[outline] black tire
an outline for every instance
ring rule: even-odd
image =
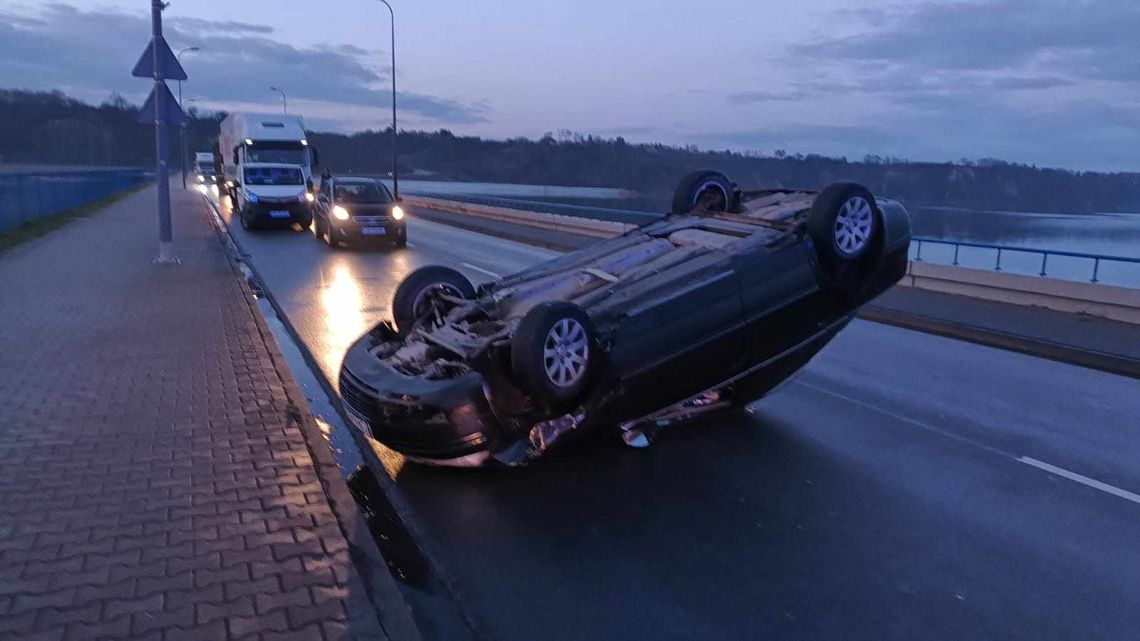
[[[397,288],[392,299],[392,311],[397,328],[402,334],[410,330],[423,312],[424,294],[431,289],[441,287],[470,300],[475,298],[475,289],[469,280],[461,273],[449,267],[434,265],[419,268],[407,275]]]
[[[301,219],[297,222],[301,226],[302,230],[308,230],[313,222],[313,217],[311,213],[303,215]]]
[[[407,236],[406,229],[400,231],[396,236],[394,243],[397,248],[406,248],[407,244]]]
[[[812,239],[829,285],[847,294],[857,294],[867,277],[877,263],[881,252],[883,231],[882,214],[873,196],[867,188],[857,183],[830,184],[815,198],[805,227]]]
[[[512,368],[518,383],[539,401],[558,411],[569,406],[582,397],[588,389],[597,361],[596,333],[590,318],[580,306],[565,301],[548,301],[535,306],[524,315],[512,337],[511,354]],[[584,350],[575,347],[579,329],[584,335]],[[568,360],[559,361],[559,355],[549,355],[548,349],[559,349]],[[564,330],[568,333],[568,340],[559,342],[557,332]],[[567,369],[559,369],[560,361]],[[567,374],[559,380],[561,373]]]
[[[712,170],[700,170],[688,174],[682,178],[674,193],[671,210],[673,214],[685,214],[701,205],[702,209],[713,211],[731,211],[736,208],[738,199],[736,186],[722,173]]]

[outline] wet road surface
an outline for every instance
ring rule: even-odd
[[[1128,639],[1140,636],[1140,382],[1110,374],[858,320],[827,347],[792,384],[754,405],[751,415],[710,418],[667,433],[650,449],[636,452],[607,439],[546,459],[530,470],[499,472],[422,468],[376,446],[402,500],[412,507],[422,546],[472,618],[475,638],[509,639]],[[391,294],[403,275],[422,264],[443,263],[461,269],[475,282],[507,274],[554,254],[548,251],[420,220],[411,220],[408,249],[334,250],[303,232],[232,232],[324,372],[333,381],[345,346],[386,315]]]

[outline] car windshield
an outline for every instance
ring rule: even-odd
[[[349,203],[386,203],[391,202],[390,194],[385,186],[377,182],[339,183],[335,185],[335,197],[337,201]]]
[[[262,168],[245,168],[245,184],[250,185],[302,185],[304,181],[301,169],[292,167],[266,167]]]

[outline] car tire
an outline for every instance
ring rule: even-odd
[[[815,246],[828,285],[847,294],[857,294],[879,257],[883,234],[882,214],[873,196],[867,188],[857,183],[846,182],[829,185],[815,198],[805,227]]]
[[[402,231],[397,234],[394,243],[396,247],[401,249],[406,248],[407,244],[407,236],[406,231]]]
[[[548,301],[535,306],[524,315],[513,336],[511,347],[511,365],[518,383],[538,400],[559,411],[580,399],[588,389],[596,360],[595,330],[592,321],[580,306],[566,301]]]
[[[420,267],[406,276],[396,289],[392,301],[392,312],[398,330],[403,333],[410,331],[424,311],[425,295],[430,291],[437,288],[443,288],[453,295],[457,295],[467,299],[474,299],[476,295],[475,289],[469,280],[461,273],[451,268],[437,265]]]
[[[308,230],[313,223],[313,218],[312,214],[305,214],[298,223],[301,226],[302,230]]]
[[[731,211],[736,209],[739,200],[736,186],[723,173],[712,170],[700,170],[688,174],[682,178],[674,192],[671,213],[676,214],[685,214],[696,208],[706,194],[711,192],[720,197],[716,203],[704,208],[716,211]]]

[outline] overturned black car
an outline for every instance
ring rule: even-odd
[[[601,426],[619,426],[627,444],[644,445],[652,425],[707,409],[743,405],[762,396],[801,368],[850,321],[858,307],[894,285],[905,273],[910,235],[909,215],[899,202],[875,198],[858,183],[836,183],[819,192],[784,189],[742,192],[718,172],[706,171],[689,174],[677,189],[672,213],[621,235],[475,289],[465,277],[448,267],[430,266],[411,272],[397,289],[392,304],[395,323],[381,322],[349,348],[342,366],[339,385],[344,407],[356,428],[414,461],[447,465],[522,464],[542,454],[568,435]]]

